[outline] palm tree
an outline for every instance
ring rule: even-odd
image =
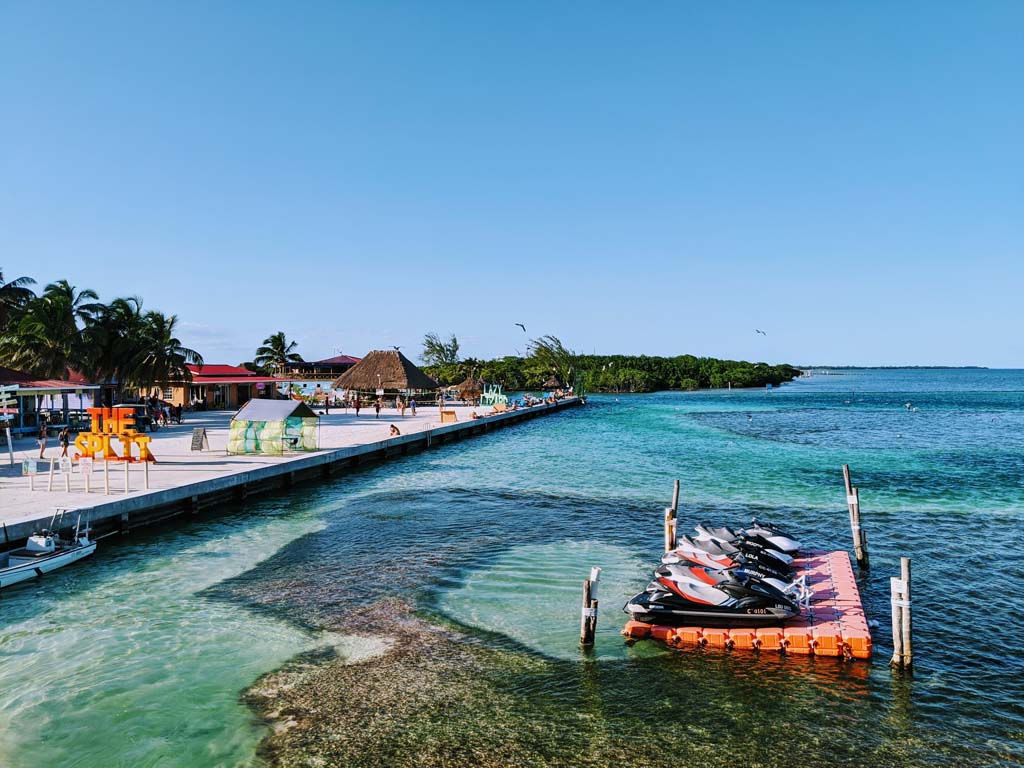
[[[146,327],[142,310],[142,301],[138,297],[116,298],[108,305],[103,305],[83,331],[85,351],[85,370],[96,380],[123,388],[131,381],[134,372],[144,357],[141,341]]]
[[[70,368],[81,369],[83,346],[81,334],[73,320],[69,323],[67,318],[72,317],[72,308],[65,296],[44,296],[29,301],[21,317],[12,323],[0,339],[0,354],[11,361],[14,367],[44,378],[63,379],[68,377]]]
[[[33,285],[37,282],[29,277],[18,277],[6,283],[1,269],[0,272],[0,332],[4,332],[9,320],[21,310],[35,295],[28,286]]]
[[[192,377],[188,364],[201,366],[203,362],[202,356],[195,350],[185,347],[175,335],[178,319],[176,315],[167,316],[160,312],[150,311],[143,316],[144,327],[141,339],[143,346],[140,359],[131,374],[131,382],[140,388],[163,387],[173,381],[181,381],[190,382]]]
[[[253,362],[257,365],[264,368],[268,367],[277,374],[282,374],[287,364],[304,362],[302,356],[293,351],[297,346],[297,341],[288,342],[284,333],[280,331],[266,338],[257,350]]]
[[[63,279],[45,286],[43,297],[59,297],[65,300],[71,309],[71,315],[74,322],[80,323],[83,327],[93,320],[99,312],[103,309],[103,305],[98,302],[98,296],[95,291],[88,289],[78,290]]]

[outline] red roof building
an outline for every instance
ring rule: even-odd
[[[187,365],[193,377],[191,382],[173,382],[158,392],[143,392],[147,396],[156,395],[166,402],[202,410],[211,409],[235,409],[254,398],[275,398],[280,397],[276,386],[284,380],[249,370],[240,366],[205,364],[203,366]]]

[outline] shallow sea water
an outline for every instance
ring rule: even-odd
[[[587,407],[240,506],[198,520],[103,543],[95,558],[0,598],[0,765],[234,766],[277,761],[288,764],[367,764],[367,754],[395,764],[610,764],[633,757],[654,764],[744,764],[1015,765],[1024,762],[1024,625],[1020,613],[1024,574],[1014,555],[1024,543],[1024,371],[861,371],[802,380],[775,390],[592,397]],[[850,539],[840,467],[846,462],[859,486],[874,568],[861,587],[868,613],[881,622],[871,663],[699,651],[669,651],[647,641],[628,647],[619,635],[623,599],[644,586],[659,552],[661,515],[676,476],[683,481],[681,526],[704,520],[740,525],[753,515],[783,523],[813,548],[846,548]],[[897,573],[900,554],[914,557],[916,669],[912,678],[889,672],[888,577]],[[579,590],[592,564],[603,567],[598,645],[589,655],[578,651]],[[283,665],[309,686],[277,690],[271,672]],[[287,710],[290,729],[275,733],[259,718]],[[355,707],[370,690],[382,705]]]

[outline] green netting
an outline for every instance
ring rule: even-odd
[[[282,421],[262,421],[232,420],[229,427],[228,454],[249,454],[253,453],[275,455],[280,455],[287,451],[314,451],[318,449],[317,432],[317,419],[309,417],[289,417]]]

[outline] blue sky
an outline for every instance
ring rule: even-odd
[[[574,349],[608,353],[693,354],[795,363],[1024,365],[1021,298],[1024,282],[1024,5],[1017,3],[440,3],[5,3],[0,8],[0,267],[8,278],[23,274],[95,288],[103,298],[137,293],[149,307],[180,315],[183,338],[215,363],[244,361],[267,334],[283,329],[308,359],[395,345],[418,354],[423,332],[457,333],[466,354],[491,356],[525,351],[524,322],[531,337],[552,332]]]

